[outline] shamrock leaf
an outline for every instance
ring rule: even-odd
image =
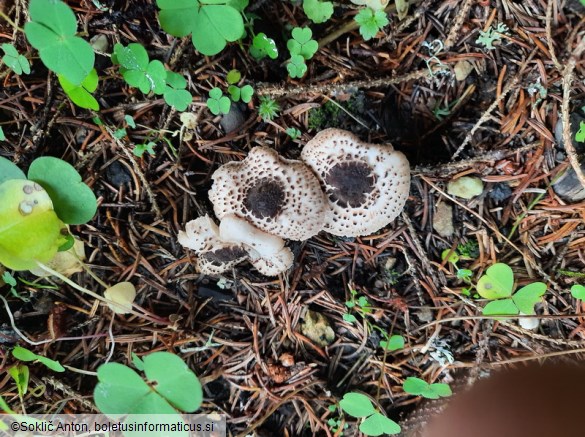
[[[83,181],[76,169],[68,163],[60,159],[52,157],[40,157],[33,161],[28,172],[28,178],[42,186],[48,193],[58,217],[67,224],[82,224],[88,222],[95,215],[97,208],[97,200],[94,193]]]
[[[31,21],[25,24],[25,33],[30,44],[39,51],[40,58],[49,69],[64,76],[74,85],[79,85],[88,76],[94,65],[95,56],[91,45],[83,39],[75,36],[77,29],[77,20],[72,10],[64,2],[57,0],[31,0],[29,4],[29,13]]]
[[[516,305],[512,299],[502,299],[496,300],[490,302],[483,308],[482,313],[484,315],[518,315],[519,311]]]
[[[514,281],[513,272],[511,268],[507,264],[501,263],[496,263],[487,269],[485,274],[478,280],[477,289],[479,295],[487,299],[496,299],[510,297],[512,293]]]
[[[322,23],[328,20],[332,16],[333,12],[333,6],[332,2],[327,1],[315,0],[303,0],[303,9],[305,13],[309,19],[316,23]]]
[[[287,69],[291,78],[301,78],[307,72],[307,68],[304,57],[300,55],[292,55],[287,65]]]
[[[18,75],[20,75],[24,72],[26,74],[30,74],[30,65],[27,59],[23,55],[19,54],[15,47],[11,44],[3,43],[1,47],[5,54],[2,59],[3,62]]]
[[[377,412],[366,418],[360,425],[359,430],[367,436],[379,436],[383,434],[397,434],[401,432],[401,427],[397,423],[378,412]]]
[[[309,27],[301,28],[297,27],[292,30],[292,35],[293,39],[290,39],[287,43],[287,47],[292,55],[301,55],[306,60],[310,59],[318,49],[318,42],[312,39],[312,31]]]
[[[575,135],[575,140],[578,142],[585,142],[585,123],[584,121],[580,121],[580,124],[578,132]]]
[[[541,299],[540,299],[545,293],[547,289],[547,284],[540,282],[536,282],[527,285],[518,290],[511,298],[521,313],[528,315],[535,314],[534,307]]]
[[[370,8],[364,8],[354,18],[356,22],[360,25],[359,32],[366,41],[373,38],[383,27],[390,24],[385,12],[381,10],[375,11]]]
[[[278,50],[275,43],[273,39],[269,38],[263,33],[258,33],[253,39],[252,45],[250,48],[250,52],[251,56],[258,60],[262,59],[267,56],[272,59],[276,59],[278,56]]]
[[[165,90],[163,95],[165,102],[179,111],[185,111],[192,102],[192,95],[186,90],[187,82],[183,76],[175,72],[167,71],[166,74],[166,83]]]
[[[58,79],[64,91],[73,102],[76,105],[82,108],[88,109],[99,110],[99,104],[95,98],[89,93],[93,93],[97,89],[98,83],[98,77],[96,69],[92,69],[88,76],[84,79],[82,83],[78,85],[72,83],[63,75],[58,75]]]
[[[342,399],[339,403],[340,407],[348,414],[354,417],[360,418],[361,417],[366,417],[370,415],[375,413],[376,411],[370,399],[366,395],[359,393],[351,392],[345,394]]]
[[[165,90],[167,71],[162,63],[157,60],[149,61],[149,56],[142,44],[132,43],[125,47],[119,43],[114,46],[114,52],[112,56],[112,62],[120,65],[120,71],[125,80],[130,86],[139,88],[145,95],[152,91],[156,94],[163,94]]]
[[[192,33],[192,41],[195,48],[204,55],[214,55],[222,51],[228,42],[236,41],[244,35],[244,25],[242,16],[239,10],[241,3],[221,2],[216,0],[204,2],[197,0],[157,0],[157,5],[161,10],[159,16],[159,21],[163,29],[173,36],[182,37]]]
[[[229,98],[223,95],[222,91],[217,87],[210,90],[209,95],[210,98],[207,101],[207,105],[210,110],[214,115],[225,114],[229,113],[231,103]]]
[[[403,336],[399,335],[392,335],[388,341],[384,340],[380,341],[379,345],[384,349],[388,350],[389,351],[393,351],[404,348],[405,343],[404,338]]]

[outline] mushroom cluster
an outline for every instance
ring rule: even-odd
[[[325,129],[306,144],[301,154],[302,161],[284,159],[273,150],[263,147],[254,147],[244,160],[223,165],[212,176],[214,182],[209,194],[215,214],[220,221],[219,227],[208,215],[188,222],[185,231],[179,232],[178,243],[197,252],[199,269],[203,274],[220,274],[248,259],[263,275],[274,276],[292,267],[293,254],[284,244],[284,239],[302,241],[310,238],[323,230],[338,236],[352,237],[374,233],[395,219],[402,210],[409,194],[410,170],[406,157],[391,146],[366,143],[351,133],[338,129]]]

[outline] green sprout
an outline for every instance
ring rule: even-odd
[[[149,155],[154,156],[155,154],[154,148],[156,145],[156,143],[152,141],[148,141],[148,142],[141,144],[135,146],[132,152],[136,156],[140,158],[142,158],[146,151]]]
[[[359,426],[359,430],[364,434],[370,436],[378,436],[382,434],[397,434],[401,432],[401,427],[395,422],[387,417],[381,412],[375,408],[369,397],[363,394],[355,392],[344,393],[343,399],[339,402],[340,408],[347,414],[353,417],[364,419]]]
[[[379,10],[375,11],[370,8],[363,8],[354,18],[359,25],[359,31],[365,41],[369,40],[375,37],[378,32],[384,27],[389,24],[389,21],[386,14],[383,10]]]
[[[59,362],[34,353],[31,351],[25,348],[17,346],[12,351],[12,355],[17,359],[21,361],[28,362],[32,361],[40,363],[44,365],[48,368],[56,372],[64,372],[65,369]]]
[[[267,96],[260,97],[260,102],[258,112],[261,118],[265,121],[270,121],[276,117],[277,117],[280,110],[280,105],[273,99]]]
[[[575,140],[578,142],[585,142],[585,123],[584,121],[580,121],[580,124],[578,132],[575,135]]]
[[[440,383],[436,383],[430,384],[420,378],[410,377],[405,380],[403,386],[403,390],[407,393],[417,396],[421,396],[428,399],[438,399],[441,397],[448,397],[452,395],[452,391],[448,384]]]
[[[571,287],[571,293],[573,297],[573,298],[578,299],[585,301],[585,286],[577,284],[576,284]]]
[[[253,39],[250,48],[250,55],[259,61],[267,56],[272,59],[277,59],[278,55],[278,50],[276,44],[274,40],[268,37],[263,33],[258,33]]]
[[[230,99],[222,94],[222,90],[216,87],[209,91],[209,97],[207,100],[207,106],[213,115],[225,114],[229,113],[231,105]]]
[[[299,129],[292,127],[288,128],[287,128],[285,132],[292,140],[295,140],[301,136],[301,132]]]
[[[158,95],[162,95],[166,103],[179,111],[185,111],[192,100],[192,96],[186,89],[187,83],[184,77],[179,74],[165,69],[161,61],[157,60],[150,60],[147,51],[141,44],[136,43],[132,43],[125,47],[121,44],[116,44],[112,56],[112,62],[116,65],[120,65],[120,72],[128,85],[139,89],[142,93],[147,94],[152,92]]]
[[[229,85],[228,92],[233,102],[237,102],[241,100],[245,103],[249,103],[251,100],[254,93],[254,89],[249,85],[245,85],[242,87],[238,87],[236,84],[241,80],[241,73],[237,70],[232,70],[227,74],[226,79]]]
[[[18,53],[17,49],[11,44],[5,43],[0,46],[5,54],[2,58],[2,60],[14,73],[18,75],[25,74],[30,74],[30,65],[26,57]]]

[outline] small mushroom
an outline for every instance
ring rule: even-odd
[[[219,168],[213,175],[214,182],[209,194],[216,215],[221,221],[227,214],[233,214],[244,219],[261,230],[280,237],[295,240],[305,240],[315,235],[322,230],[323,224],[327,209],[326,200],[323,194],[318,179],[303,162],[281,158],[274,150],[263,147],[254,147],[243,161],[228,163]]]
[[[110,301],[107,305],[109,306],[111,310],[117,314],[126,314],[132,312],[132,304],[136,296],[136,290],[133,284],[129,282],[120,282],[111,287],[106,289],[104,293],[105,298]]]
[[[198,266],[202,274],[221,274],[233,268],[233,267],[247,258],[248,254],[239,244],[227,244],[220,239],[219,232],[219,228],[207,214],[206,216],[198,218],[187,223],[185,231],[180,231],[178,235],[178,240],[180,244],[195,251],[199,255],[198,260]]]
[[[294,259],[293,255],[290,249],[284,246],[284,241],[282,238],[269,234],[258,229],[253,226],[245,220],[231,214],[224,217],[221,222],[219,227],[220,237],[222,241],[228,243],[241,244],[248,249],[248,253],[250,261],[259,272],[267,276],[275,276],[285,271],[292,266]]]
[[[191,248],[198,253],[198,266],[203,274],[220,274],[232,268],[239,263],[247,259],[263,274],[267,276],[275,276],[287,270],[293,263],[292,251],[284,246],[284,239],[259,230],[245,220],[234,215],[230,214],[225,216],[218,227],[209,216],[201,217],[186,224],[186,231],[179,232],[178,241],[185,247]]]
[[[352,133],[338,129],[327,129],[317,134],[304,148],[301,155],[303,161],[310,166],[319,179],[329,200],[330,212],[324,226],[325,230],[335,235],[349,237],[353,236],[368,235],[387,225],[399,215],[403,208],[409,194],[410,184],[410,172],[408,160],[401,152],[395,151],[391,145],[377,145],[363,142]]]

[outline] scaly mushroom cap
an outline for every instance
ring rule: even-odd
[[[259,253],[252,249],[249,251],[250,261],[259,272],[266,276],[275,276],[286,271],[293,265],[294,257],[292,251],[287,247],[285,247],[278,252],[268,257],[261,257]]]
[[[328,198],[331,211],[325,223],[325,230],[335,235],[348,237],[371,234],[388,224],[400,214],[408,197],[410,186],[410,170],[408,161],[402,153],[394,150],[391,145],[377,145],[363,142],[352,133],[338,129],[327,129],[317,134],[303,149],[301,157],[306,164],[311,167],[320,180]]]
[[[237,244],[226,243],[221,240],[219,236],[219,228],[210,217],[208,215],[198,218],[187,223],[185,231],[180,231],[178,235],[178,240],[180,244],[195,251],[198,255],[198,266],[202,274],[221,274],[231,269],[239,263],[244,261],[248,256],[247,252],[241,245]]]
[[[322,228],[327,209],[327,205],[318,180],[308,167],[301,162],[282,158],[273,150],[262,147],[254,147],[244,161],[225,164],[213,174],[214,182],[209,194],[216,215],[220,220],[229,213],[242,217],[261,230],[280,237],[295,240],[305,240],[317,234]]]

